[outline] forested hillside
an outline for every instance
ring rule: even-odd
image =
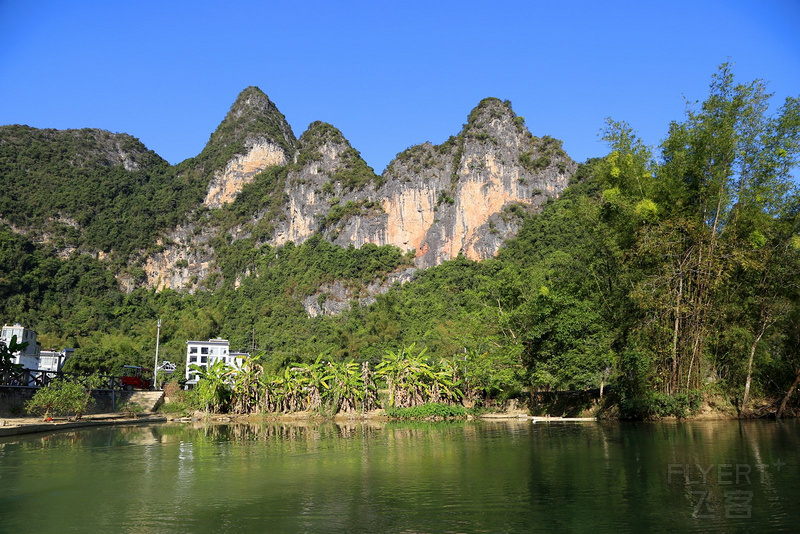
[[[273,373],[294,362],[312,362],[320,355],[331,361],[378,362],[385,354],[410,346],[425,347],[430,358],[456,361],[471,389],[484,400],[514,396],[526,390],[588,389],[610,384],[623,415],[634,417],[683,415],[698,407],[703,398],[720,399],[745,411],[776,408],[788,396],[790,407],[799,405],[793,390],[800,379],[800,197],[792,178],[800,153],[800,99],[773,104],[761,81],[739,84],[725,64],[713,78],[708,99],[689,110],[683,120],[665,126],[666,138],[654,154],[626,123],[609,121],[603,133],[610,154],[581,164],[563,195],[547,202],[539,214],[509,208],[507,215],[522,221],[518,236],[505,242],[496,257],[477,262],[462,256],[414,273],[412,280],[376,296],[366,288],[413,266],[414,256],[392,246],[339,247],[317,235],[298,245],[269,246],[253,238],[213,243],[220,271],[190,292],[142,289],[124,293],[104,262],[80,253],[61,259],[59,246],[34,242],[3,225],[0,229],[0,317],[7,323],[18,321],[37,329],[44,346],[77,346],[71,369],[109,371],[123,364],[152,364],[156,319],[162,318],[161,357],[183,365],[186,339],[229,338],[234,349],[264,351],[266,366]],[[39,208],[16,207],[13,195],[3,192],[3,220],[14,225],[57,224],[66,235],[69,225]],[[346,289],[354,304],[339,314],[308,315],[307,301],[324,302],[335,284]],[[138,170],[114,171],[117,182],[140,177],[139,195],[149,195],[145,169],[166,164],[140,149]],[[257,184],[286,178],[271,171],[260,174],[231,206],[268,209],[255,194]],[[175,206],[202,201],[202,190],[173,185]],[[99,201],[96,213],[112,219],[118,196]],[[154,212],[141,219],[155,228],[172,223]],[[54,165],[68,166],[69,155],[50,156]],[[14,127],[15,136],[31,135],[23,127]],[[230,229],[243,212],[226,220]],[[28,150],[29,142],[20,141],[16,150]]]

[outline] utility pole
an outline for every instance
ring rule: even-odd
[[[155,363],[153,371],[154,375],[153,380],[153,385],[154,391],[158,389],[157,378],[159,347],[160,333],[161,321],[160,317],[157,322],[157,336],[155,356]]]

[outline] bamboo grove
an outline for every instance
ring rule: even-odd
[[[608,187],[602,193],[604,218],[631,238],[623,255],[630,299],[635,308],[629,343],[620,363],[624,385],[632,398],[643,396],[647,390],[671,397],[689,395],[719,380],[740,380],[744,388],[735,387],[739,407],[746,407],[752,383],[755,356],[771,327],[797,313],[800,249],[797,194],[791,179],[800,146],[800,101],[790,98],[772,115],[768,115],[770,97],[763,81],[736,85],[729,65],[723,65],[714,77],[709,98],[699,106],[690,107],[685,122],[671,124],[659,158],[654,158],[626,124],[610,123],[604,135],[614,151],[600,164],[600,172]],[[773,351],[783,331],[776,329],[771,340]]]

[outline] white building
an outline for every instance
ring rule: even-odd
[[[193,364],[206,369],[216,361],[221,360],[224,364],[239,369],[245,357],[250,355],[246,353],[230,352],[228,340],[218,338],[205,341],[187,341],[186,376],[186,381],[187,385],[193,385],[197,383],[198,379],[198,373],[189,367]]]
[[[60,351],[46,350],[41,350],[38,369],[44,371],[60,371],[62,368],[66,359],[71,356],[75,349],[70,348],[66,348]]]
[[[4,325],[0,334],[0,341],[8,347],[13,337],[16,336],[16,343],[21,344],[27,342],[28,344],[24,350],[15,352],[12,362],[18,364],[27,369],[39,369],[39,362],[41,347],[37,340],[37,333],[30,329],[24,327],[18,323],[11,326]]]

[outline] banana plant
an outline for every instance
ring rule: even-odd
[[[430,402],[444,402],[449,404],[460,402],[464,395],[462,389],[459,387],[461,379],[459,373],[459,369],[456,361],[442,358],[439,363],[438,367],[433,373],[433,383],[432,390],[436,389],[436,399],[432,392]]]
[[[310,364],[292,364],[291,370],[296,373],[298,381],[301,387],[305,408],[310,411],[318,411],[321,409],[324,397],[327,397],[330,387],[330,381],[332,377],[329,373],[326,365],[323,361],[323,356],[321,353],[314,362]]]
[[[387,350],[387,351],[380,363],[376,367],[376,376],[384,380],[389,392],[389,407],[393,408],[396,406],[397,394],[400,389],[399,385],[402,379],[403,367],[402,359],[403,355],[401,351],[397,353]]]
[[[251,413],[259,407],[260,403],[260,398],[263,393],[260,378],[263,373],[263,368],[260,361],[266,352],[262,352],[253,356],[249,356],[245,357],[239,370],[233,374],[232,393],[232,400],[231,404],[234,412],[242,414]]]
[[[427,402],[430,395],[430,387],[432,383],[433,371],[427,360],[427,347],[417,352],[416,345],[412,344],[396,353],[388,350],[381,363],[376,366],[376,375],[384,379],[390,394],[389,403],[390,407],[406,407],[413,406]]]
[[[206,410],[216,413],[223,411],[227,409],[231,398],[231,389],[229,382],[235,372],[233,368],[227,365],[221,360],[216,360],[207,367],[191,364],[189,367],[198,374],[200,379],[195,387],[201,400],[205,406]]]
[[[335,412],[341,411],[346,413],[357,410],[358,401],[363,400],[364,392],[363,381],[358,364],[351,360],[351,361],[340,363],[329,363],[328,366],[331,379],[331,385],[330,392],[333,399],[334,407]]]
[[[362,400],[362,410],[366,412],[374,409],[378,406],[377,399],[377,387],[374,381],[374,374],[370,368],[369,361],[364,361],[361,366]]]
[[[300,380],[300,375],[298,374],[299,368],[295,367],[286,367],[284,371],[283,375],[276,380],[276,385],[282,397],[281,412],[296,412],[303,408],[303,385]]]

